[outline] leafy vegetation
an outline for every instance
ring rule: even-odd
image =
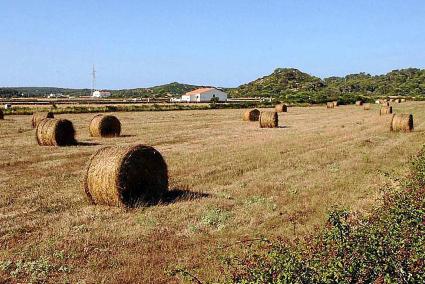
[[[15,97],[19,95],[19,92],[18,91],[14,89],[4,88],[0,88],[0,98],[3,97]]]
[[[91,89],[71,89],[67,88],[45,87],[15,87],[13,88],[0,88],[0,97],[16,97],[20,96],[27,97],[41,97],[50,94],[61,94],[65,96],[87,96],[91,94]]]
[[[149,98],[162,97],[169,95],[181,95],[185,93],[205,86],[199,86],[174,82],[168,84],[146,88],[125,89],[119,90],[110,90],[112,97],[132,97],[132,96]],[[26,97],[40,97],[49,94],[61,94],[65,96],[71,96],[75,97],[91,95],[91,89],[71,89],[65,88],[43,87],[19,87],[17,88],[0,88],[0,97],[16,97],[22,94]]]
[[[413,68],[392,71],[384,75],[373,76],[365,73],[353,74],[342,77],[330,77],[323,80],[300,71],[296,69],[283,68],[278,68],[272,74],[240,86],[234,89],[230,89],[229,92],[232,97],[248,97],[263,96],[270,97],[287,102],[304,103],[321,103],[332,100],[337,100],[341,103],[352,103],[357,100],[361,99],[366,101],[376,97],[397,96],[403,96],[416,97],[425,96],[425,70]]]
[[[70,106],[58,108],[52,107],[16,107],[2,111],[6,115],[31,115],[35,112],[49,111],[56,114],[79,113],[117,112],[128,112],[151,111],[164,111],[187,110],[197,110],[220,109],[238,109],[254,107],[271,107],[273,104],[266,102],[260,103],[252,102],[225,104],[220,104],[213,102],[209,104],[193,104],[189,105],[185,104],[160,104],[120,105],[92,106],[94,107],[86,106]]]
[[[112,91],[112,95],[115,97],[126,97],[130,96],[145,97],[163,97],[169,95],[181,95],[193,90],[204,86],[199,86],[179,83],[177,82],[167,84],[153,87],[149,88],[138,88],[134,89],[118,90]]]
[[[258,250],[243,258],[233,258],[229,260],[232,276],[230,282],[239,283],[425,283],[425,148],[418,155],[413,161],[410,178],[397,186],[383,192],[383,203],[372,211],[370,216],[359,217],[343,209],[336,209],[330,212],[327,225],[321,235],[303,240],[288,241],[283,239],[273,244],[267,243],[267,248],[265,254]]]
[[[383,75],[373,76],[365,73],[351,74],[344,77],[331,77],[323,79],[316,77],[292,68],[278,68],[271,74],[235,88],[225,88],[231,97],[271,97],[276,100],[292,103],[304,103],[309,104],[337,100],[342,104],[353,103],[357,100],[370,101],[377,97],[396,96],[406,96],[421,99],[425,98],[425,70],[414,68],[395,70]],[[174,82],[168,84],[146,88],[142,88],[115,90],[110,90],[113,97],[139,97],[152,98],[168,96],[177,96],[201,87],[207,87]],[[23,93],[27,96],[41,96],[52,93],[61,93],[66,96],[89,96],[91,91],[87,89],[75,89],[40,87],[26,87],[24,88],[0,88],[0,97],[15,97]]]

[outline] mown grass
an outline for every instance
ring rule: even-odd
[[[254,239],[274,239],[282,237],[292,240],[311,234],[326,223],[329,210],[335,205],[357,212],[369,212],[375,201],[382,193],[379,189],[408,173],[406,161],[422,147],[425,127],[425,103],[408,103],[395,105],[394,112],[412,112],[415,120],[415,131],[411,133],[390,133],[389,128],[389,116],[380,116],[375,105],[370,112],[354,106],[344,106],[329,110],[324,107],[290,108],[288,113],[279,113],[279,124],[284,127],[273,129],[260,129],[257,122],[242,122],[243,109],[221,109],[158,112],[124,112],[116,113],[122,124],[122,137],[104,139],[89,137],[88,126],[94,114],[58,114],[57,117],[72,120],[77,133],[77,140],[87,144],[73,147],[39,147],[35,140],[30,117],[25,115],[6,116],[0,123],[0,257],[4,270],[0,270],[0,283],[27,283],[31,282],[66,283],[176,283],[181,281],[180,274],[171,276],[166,272],[176,270],[187,271],[205,282],[224,282],[228,275],[223,270],[221,256],[231,254],[242,255],[237,244]],[[90,205],[80,184],[90,154],[105,146],[137,144],[153,145],[167,160],[170,179],[170,191],[177,193],[186,190],[192,198],[173,198],[155,206],[124,210],[112,207]]]

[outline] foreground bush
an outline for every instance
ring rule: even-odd
[[[242,259],[234,258],[230,260],[231,276],[230,282],[237,283],[425,283],[424,263],[425,259],[425,149],[419,153],[412,163],[411,177],[398,188],[393,188],[384,192],[383,203],[371,212],[369,216],[356,218],[346,210],[335,210],[330,213],[326,227],[320,236],[314,237],[308,240],[291,242],[283,240],[269,246],[265,253],[253,254]]]

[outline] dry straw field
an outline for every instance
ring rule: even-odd
[[[425,102],[393,104],[393,113],[412,113],[415,121],[415,130],[410,133],[389,132],[391,115],[379,115],[379,106],[373,104],[368,112],[358,106],[288,108],[288,113],[279,113],[279,128],[260,128],[257,122],[242,121],[244,110],[221,110],[115,113],[121,123],[121,137],[109,138],[90,138],[88,125],[95,114],[55,115],[55,118],[72,120],[79,145],[66,147],[45,147],[37,145],[30,116],[6,116],[0,124],[0,282],[5,282],[92,283],[159,283],[180,282],[181,278],[166,273],[177,268],[184,268],[206,281],[221,281],[224,277],[220,256],[236,253],[239,249],[238,242],[262,236],[269,238],[284,236],[292,238],[314,233],[315,227],[323,225],[328,210],[335,204],[366,213],[380,194],[380,189],[406,173],[408,159],[419,150],[424,142],[425,118]],[[129,209],[89,204],[82,185],[85,166],[90,156],[103,146],[119,145],[128,146],[139,143],[151,145],[162,154],[168,165],[170,191],[159,205]]]

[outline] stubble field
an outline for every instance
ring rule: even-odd
[[[342,206],[352,210],[367,213],[379,197],[381,188],[407,173],[408,161],[423,145],[425,125],[425,102],[410,102],[393,105],[395,112],[413,113],[416,130],[410,134],[389,132],[390,115],[380,117],[376,104],[368,112],[357,106],[342,106],[332,110],[322,107],[289,108],[289,113],[279,114],[280,129],[260,129],[257,122],[243,122],[241,118],[244,110],[218,110],[116,113],[122,124],[123,137],[107,139],[89,138],[88,125],[94,114],[72,114],[55,116],[70,119],[77,131],[77,139],[85,145],[59,148],[37,146],[29,116],[7,116],[0,124],[0,282],[27,282],[31,280],[50,283],[157,283],[181,282],[181,278],[168,275],[168,271],[182,267],[206,281],[221,281],[224,277],[220,256],[238,252],[237,242],[262,236],[271,239],[280,236],[294,238],[314,233],[326,220],[328,210],[335,206]],[[101,147],[109,145],[126,145],[138,143],[152,145],[162,153],[168,164],[171,191],[160,205],[127,210],[111,207],[90,205],[81,186],[84,167],[91,154]]]

